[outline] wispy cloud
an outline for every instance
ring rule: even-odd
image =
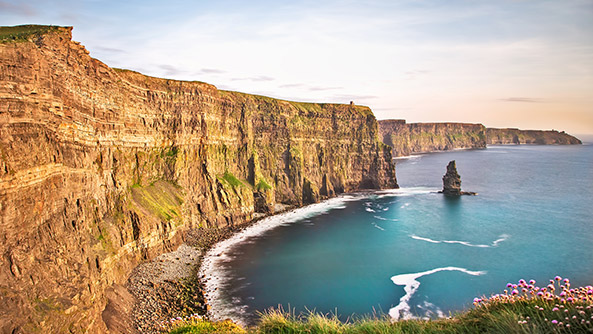
[[[311,91],[321,91],[336,90],[343,89],[343,87],[325,87],[315,86],[313,87],[309,87],[308,90]]]
[[[292,84],[287,84],[279,85],[279,88],[297,88],[302,87],[305,85],[303,84],[298,83],[294,83]]]
[[[174,76],[179,75],[185,73],[185,71],[179,69],[171,65],[165,64],[161,65],[158,65],[158,67],[166,72],[164,74],[167,76]]]
[[[0,10],[6,13],[12,13],[12,14],[28,16],[29,17],[37,15],[37,11],[26,3],[19,3],[15,4],[3,1],[0,1]]]
[[[499,100],[506,102],[515,102],[534,103],[544,103],[545,101],[544,99],[540,98],[536,98],[518,97],[511,97],[507,98],[504,98]]]
[[[423,75],[429,74],[432,71],[426,70],[410,70],[405,72],[404,73],[404,79],[407,80],[413,80]]]
[[[231,80],[234,81],[251,81],[258,82],[267,81],[271,81],[275,80],[274,78],[267,76],[255,76],[253,77],[232,78]]]
[[[218,69],[205,68],[200,70],[196,73],[203,74],[221,74],[226,73],[226,71]]]
[[[122,49],[109,47],[97,46],[93,48],[94,49],[101,52],[112,53],[125,53],[126,51]]]

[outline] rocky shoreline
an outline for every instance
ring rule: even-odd
[[[203,256],[209,248],[218,242],[226,239],[238,231],[250,225],[256,221],[250,221],[238,227],[191,230],[185,235],[185,242],[172,252],[162,254],[150,262],[144,263],[135,268],[129,278],[126,286],[129,292],[135,297],[136,301],[131,314],[133,321],[134,330],[140,333],[154,334],[166,332],[167,326],[171,319],[195,314],[206,317],[209,306],[204,294],[203,283],[198,275],[199,270]]]
[[[150,334],[166,333],[172,319],[194,315],[208,318],[210,308],[205,293],[205,283],[206,277],[198,275],[205,255],[216,244],[229,238],[264,218],[283,213],[294,208],[289,206],[277,205],[274,215],[266,215],[257,217],[240,225],[220,228],[204,228],[189,230],[184,237],[184,242],[174,251],[162,254],[150,261],[142,264],[135,268],[128,279],[126,287],[136,300],[131,313],[133,326],[132,331]]]

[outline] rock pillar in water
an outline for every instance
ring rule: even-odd
[[[453,195],[457,196],[462,195],[478,195],[474,192],[469,192],[461,191],[461,180],[460,176],[457,171],[456,166],[455,160],[449,162],[446,173],[443,177],[443,190],[440,192],[446,195]]]
[[[448,195],[461,195],[461,180],[460,176],[457,171],[456,166],[455,160],[449,162],[446,173],[443,177],[443,188],[442,193]]]

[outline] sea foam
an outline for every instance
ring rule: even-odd
[[[405,295],[401,297],[398,305],[390,309],[389,312],[390,317],[396,320],[401,319],[409,319],[413,318],[410,308],[409,302],[412,297],[419,287],[420,283],[417,279],[421,277],[443,271],[458,271],[475,276],[486,274],[486,271],[473,271],[463,268],[449,266],[449,267],[438,268],[431,270],[417,273],[403,274],[391,277],[391,279],[394,284],[404,286]]]
[[[393,189],[377,191],[376,194],[378,198],[393,197],[399,197],[419,195],[425,194],[436,193],[441,189],[436,188],[424,187],[407,187],[405,188]]]
[[[470,247],[485,248],[496,247],[502,242],[508,239],[510,235],[504,234],[500,235],[498,239],[494,241],[489,245],[481,244],[473,244],[469,242],[465,241],[451,240],[435,240],[428,238],[418,236],[413,234],[409,236],[413,239],[424,241],[437,244],[443,243],[450,244],[459,244]]]

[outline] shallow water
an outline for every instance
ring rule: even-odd
[[[398,160],[397,175],[401,189],[360,196],[346,196],[283,216],[270,218],[252,233],[212,251],[222,255],[210,258],[206,270],[214,277],[208,285],[211,299],[216,298],[214,309],[218,316],[253,321],[257,312],[280,305],[297,311],[312,310],[337,313],[344,319],[349,316],[382,313],[398,318],[442,316],[469,306],[474,297],[502,292],[506,284],[524,278],[544,282],[556,275],[572,278],[573,285],[593,284],[593,145],[577,146],[494,146],[484,150],[459,151],[429,154]],[[478,192],[479,196],[448,197],[435,193],[442,185],[441,179],[449,160],[456,160],[463,190]],[[266,231],[267,226],[277,226]]]

